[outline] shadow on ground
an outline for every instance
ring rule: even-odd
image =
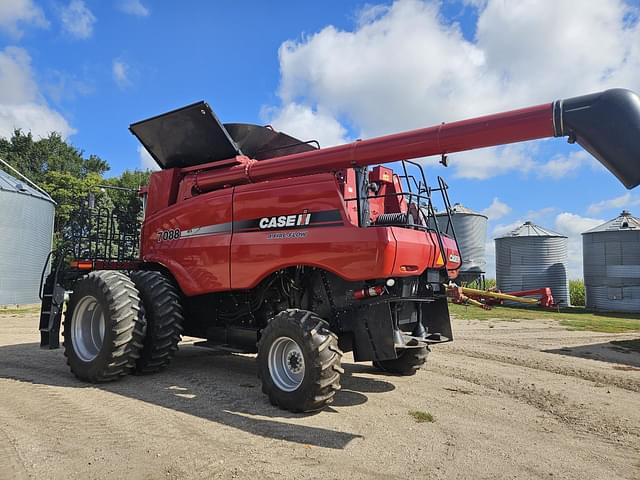
[[[65,363],[62,350],[41,350],[37,343],[0,346],[0,377],[34,384],[74,388],[96,388],[171,409],[242,430],[260,436],[328,448],[343,449],[351,440],[362,436],[351,433],[292,423],[314,414],[295,414],[281,410],[269,404],[267,397],[261,393],[261,386],[256,374],[255,356],[229,354],[211,351],[189,345],[182,346],[171,366],[163,372],[144,376],[129,376],[115,382],[102,384],[86,384],[73,377]],[[395,388],[390,382],[359,375],[372,372],[373,368],[346,364],[342,382],[342,390],[338,392],[331,407],[324,410],[325,414],[336,412],[332,407],[350,407],[368,402],[367,394],[389,392]]]
[[[640,369],[640,340],[624,340],[620,341],[614,341],[596,344],[592,344],[568,347],[564,347],[556,349],[544,350],[545,352],[589,359],[624,365],[631,367]],[[624,367],[619,368],[624,369]]]

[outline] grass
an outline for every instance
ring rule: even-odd
[[[435,421],[434,417],[431,413],[418,410],[412,410],[407,413],[411,416],[412,416],[417,423],[431,423]]]
[[[609,333],[619,333],[640,331],[640,315],[612,313],[595,313],[579,307],[564,308],[559,310],[545,310],[538,308],[521,308],[501,306],[495,306],[488,311],[477,307],[453,304],[449,304],[450,312],[458,319],[513,321],[533,319],[544,320],[555,320],[570,330],[584,330]]]
[[[17,314],[38,313],[40,310],[40,306],[29,305],[29,306],[20,307],[20,306],[11,308],[7,307],[0,307],[0,314]]]

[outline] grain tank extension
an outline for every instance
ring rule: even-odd
[[[411,159],[541,138],[566,136],[586,148],[630,189],[640,182],[640,99],[628,90],[611,90],[602,93],[325,148],[261,126],[221,123],[206,103],[201,102],[131,125],[131,130],[161,167],[141,193],[145,207],[143,224],[131,227],[109,216],[100,226],[113,234],[101,248],[86,227],[79,227],[45,283],[40,325],[42,347],[56,348],[59,342],[59,329],[65,293],[70,293],[63,344],[72,372],[83,381],[96,382],[114,380],[133,371],[151,373],[166,367],[176,351],[182,334],[203,338],[205,345],[256,353],[263,390],[273,404],[292,411],[315,411],[330,403],[340,386],[342,352],[352,351],[356,361],[372,361],[375,367],[390,373],[411,375],[424,364],[431,345],[453,340],[445,285],[458,276],[462,260],[452,221],[446,181],[439,177],[436,185],[429,185],[421,165]],[[384,166],[399,161],[399,172]],[[94,213],[87,209],[84,213],[90,220]]]

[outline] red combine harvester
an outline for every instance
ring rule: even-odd
[[[64,350],[73,374],[86,382],[110,381],[131,372],[156,372],[167,365],[177,349],[182,334],[205,339],[208,345],[256,353],[263,390],[275,406],[294,411],[313,411],[329,404],[340,387],[342,351],[352,351],[356,361],[372,361],[380,370],[408,376],[424,365],[430,345],[453,340],[445,286],[456,277],[462,261],[450,218],[435,217],[434,193],[449,213],[447,185],[440,177],[436,188],[429,186],[421,166],[409,159],[434,155],[444,156],[459,151],[542,138],[566,136],[586,148],[630,189],[640,182],[640,97],[628,90],[612,90],[537,106],[322,149],[313,142],[302,142],[270,128],[244,124],[221,124],[206,103],[199,103],[134,124],[129,127],[161,167],[141,193],[144,206],[143,224],[127,223],[115,214],[86,207],[88,221],[69,226],[69,241],[55,257],[54,268],[44,284],[40,326],[42,347],[58,348],[63,302],[68,297],[64,323]],[[379,164],[399,162],[399,174]]]

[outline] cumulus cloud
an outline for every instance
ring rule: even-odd
[[[45,136],[52,132],[58,132],[65,138],[75,132],[62,115],[48,106],[36,84],[31,66],[31,59],[26,50],[16,47],[8,47],[0,51],[0,136],[9,138],[15,129],[20,129],[31,132],[37,138]]]
[[[525,220],[519,219],[512,222],[505,224],[498,224],[494,226],[491,236],[493,239],[501,237],[506,235],[522,225]]]
[[[546,162],[543,163],[536,171],[538,176],[553,179],[561,179],[569,175],[574,174],[583,167],[588,166],[594,168],[599,168],[596,160],[583,150],[572,152],[567,155],[556,155]]]
[[[156,162],[146,149],[141,144],[137,148],[139,158],[140,166],[141,170],[147,170],[156,171],[160,169]]]
[[[307,106],[294,103],[290,103],[274,112],[267,111],[263,111],[262,117],[271,119],[268,121],[273,127],[297,138],[303,141],[312,140],[317,140],[322,147],[332,146],[344,143],[348,141],[346,137],[346,130],[334,117],[329,114],[315,110]]]
[[[450,164],[455,170],[454,176],[460,178],[483,180],[502,174],[512,172],[526,173],[534,169],[536,165],[533,155],[536,150],[535,145],[524,143],[502,146],[495,148],[485,148],[453,155],[449,160]]]
[[[563,212],[556,216],[555,223],[555,229],[560,233],[568,237],[568,271],[570,278],[582,278],[583,274],[582,238],[581,234],[592,228],[604,223],[604,220],[595,218],[585,217],[573,213]]]
[[[28,25],[33,25],[39,27],[47,27],[48,23],[42,10],[34,4],[32,0],[0,0],[0,29],[8,33],[12,36],[17,38],[21,36],[23,32],[21,27]]]
[[[587,210],[588,214],[598,214],[601,212],[612,209],[631,208],[631,207],[640,205],[640,197],[628,192],[620,196],[590,204]]]
[[[123,61],[117,59],[112,62],[112,75],[115,82],[120,88],[124,88],[130,85],[129,72],[129,66]]]
[[[505,216],[511,212],[512,208],[504,202],[500,201],[498,197],[494,197],[492,202],[490,206],[484,209],[481,213],[487,216],[491,220],[497,220]]]
[[[147,17],[150,13],[150,10],[139,0],[120,0],[117,4],[117,8],[124,13],[131,15]]]
[[[269,109],[274,120],[289,109],[322,112],[324,124],[340,124],[362,138],[550,101],[615,86],[639,89],[640,82],[640,25],[632,7],[622,0],[591,2],[568,0],[558,2],[531,0],[516,2],[467,0],[479,11],[475,39],[466,39],[457,24],[446,23],[438,1],[399,0],[388,6],[374,5],[361,10],[353,28],[345,31],[330,25],[316,33],[283,43],[279,51],[281,77],[279,87],[280,107]],[[532,143],[516,149],[501,148],[451,155],[451,163],[459,177],[482,179],[515,171],[527,173],[535,166]],[[570,174],[582,165],[584,156],[572,154],[547,161],[547,171],[557,178]]]
[[[93,28],[96,18],[91,11],[82,0],[71,0],[69,4],[61,8],[60,15],[63,27],[66,32],[72,36],[81,39],[89,38],[93,32]]]

